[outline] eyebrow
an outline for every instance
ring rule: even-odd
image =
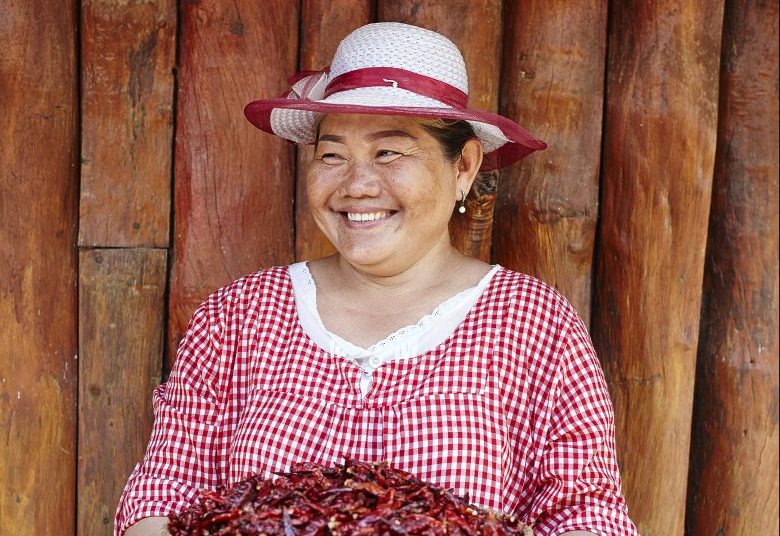
[[[402,130],[385,130],[372,133],[365,137],[370,141],[375,141],[383,138],[392,137],[404,137],[416,141],[416,137]],[[324,141],[329,141],[344,144],[345,140],[345,137],[337,135],[325,134],[318,137],[317,142]]]
[[[376,140],[388,137],[404,137],[409,138],[416,141],[417,139],[416,137],[402,130],[384,130],[386,131],[381,131],[370,134],[366,138],[371,141],[376,141]]]

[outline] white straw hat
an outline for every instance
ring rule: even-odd
[[[244,112],[248,120],[258,128],[297,143],[315,143],[318,115],[330,113],[356,113],[423,117],[469,121],[482,145],[485,154],[481,171],[487,171],[510,165],[536,150],[545,149],[546,145],[512,120],[493,113],[468,109],[468,83],[465,64],[458,48],[447,38],[435,32],[407,24],[389,22],[371,24],[358,28],[341,41],[329,69],[303,72],[289,79],[292,89],[285,97],[254,101],[246,106]]]

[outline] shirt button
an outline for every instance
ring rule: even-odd
[[[373,379],[370,372],[364,371],[361,373],[361,377],[358,383],[358,388],[364,395],[370,389],[373,383]]]
[[[380,358],[376,356],[372,356],[369,360],[370,367],[371,366],[375,368],[378,367],[381,363],[381,362]]]

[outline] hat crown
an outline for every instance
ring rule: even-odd
[[[468,81],[464,60],[457,46],[444,36],[430,30],[402,23],[387,22],[369,24],[355,30],[342,40],[337,49],[330,68],[330,79],[345,73],[360,69],[376,67],[390,67],[408,70],[446,83],[468,94]]]

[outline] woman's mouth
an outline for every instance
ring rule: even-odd
[[[397,211],[390,210],[388,211],[360,212],[350,212],[344,211],[340,213],[345,219],[351,223],[375,222],[387,219],[396,213]]]

